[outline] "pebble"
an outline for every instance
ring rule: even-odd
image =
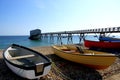
[[[51,58],[51,59],[54,63],[56,66],[52,66],[52,68],[50,72],[45,76],[44,76],[39,80],[102,80],[106,79],[111,76],[115,74],[120,73],[120,60],[118,57],[117,59],[111,66],[106,69],[102,70],[96,70],[86,67],[82,65],[80,65],[73,63],[70,62],[60,58],[61,57],[57,57],[57,56],[53,54],[48,56],[48,57]],[[0,80],[28,80],[23,78],[22,78],[13,73],[6,65],[3,59],[4,58],[0,58]]]

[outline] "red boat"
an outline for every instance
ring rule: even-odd
[[[120,42],[116,42],[102,41],[96,41],[84,40],[84,43],[85,47],[92,48],[99,48],[112,49],[119,49],[120,47]]]

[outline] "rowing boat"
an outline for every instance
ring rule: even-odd
[[[3,57],[8,67],[15,73],[20,76],[24,78],[31,79],[37,79],[41,77],[47,75],[51,68],[51,63],[50,59],[49,59],[44,55],[33,50],[26,47],[15,44],[13,44],[7,48],[3,53]]]
[[[104,52],[97,51],[86,49],[82,47],[81,46],[77,47],[74,45],[55,45],[53,46],[52,46],[54,53],[58,56],[62,58],[73,62],[82,64],[95,69],[104,69],[110,66],[116,59],[118,55]]]

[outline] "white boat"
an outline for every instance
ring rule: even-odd
[[[43,76],[44,76],[49,73],[49,72],[51,68],[51,60],[46,57],[46,56],[31,49],[27,48],[26,47],[15,44],[12,44],[11,46],[6,49],[3,53],[3,57],[8,67],[15,73],[20,76],[24,78],[31,79],[38,79]]]

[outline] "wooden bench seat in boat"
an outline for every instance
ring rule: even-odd
[[[14,57],[11,57],[8,59],[12,60],[25,58],[34,57],[36,55],[31,54],[30,55],[26,55]]]
[[[65,50],[67,51],[63,51],[67,53],[73,53],[77,51],[73,50],[67,50],[69,51]]]

